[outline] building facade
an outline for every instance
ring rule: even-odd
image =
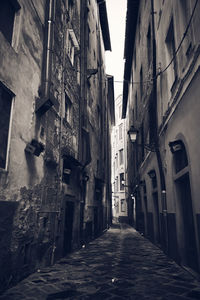
[[[113,220],[121,222],[127,222],[127,209],[126,184],[126,143],[126,139],[127,135],[126,128],[126,121],[123,119],[121,119],[122,111],[122,94],[115,99],[115,125],[112,131],[112,202]]]
[[[2,0],[0,6],[0,57],[1,62],[0,79],[0,207],[1,240],[0,261],[0,285],[3,290],[43,265],[53,264],[56,259],[79,247],[89,239],[101,233],[110,223],[111,200],[109,172],[105,172],[111,160],[107,150],[110,146],[110,132],[112,124],[108,119],[108,114],[113,115],[113,77],[105,75],[104,50],[111,50],[107,16],[105,2],[69,0],[62,1],[52,0],[46,1]],[[97,32],[95,42],[93,31],[94,27]]]
[[[133,203],[130,197],[129,204],[129,221],[135,224],[137,229],[142,232],[154,242],[162,247],[166,253],[182,265],[199,273],[200,268],[200,229],[199,224],[200,208],[198,198],[199,175],[200,169],[196,159],[199,154],[199,142],[198,135],[199,119],[198,114],[199,108],[198,94],[200,78],[199,67],[199,43],[200,39],[198,33],[200,6],[199,1],[172,1],[168,0],[162,1],[154,0],[150,1],[128,1],[125,49],[125,60],[123,99],[123,117],[128,116],[130,133],[137,133],[137,138],[134,143],[128,142],[128,164],[134,167],[128,169],[130,192],[134,193],[136,218],[133,218]]]

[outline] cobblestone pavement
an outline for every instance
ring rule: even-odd
[[[85,247],[62,259],[53,266],[44,268],[31,275],[14,287],[6,291],[0,298],[6,300],[28,300],[73,299],[93,300],[104,299],[131,299],[135,300],[152,299],[172,300],[187,299],[200,299],[200,282],[191,275],[165,256],[162,251],[151,243],[132,228],[124,225],[120,228],[115,226],[108,230],[104,235],[93,241]]]

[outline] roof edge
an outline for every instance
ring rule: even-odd
[[[107,50],[111,51],[111,44],[109,28],[107,12],[106,3],[106,1],[102,2],[102,0],[97,0],[98,5],[99,7],[100,21],[102,32],[104,44],[105,50]]]

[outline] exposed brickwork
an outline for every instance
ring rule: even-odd
[[[84,169],[84,164],[81,160],[82,152],[81,128],[82,124],[80,103],[83,99],[87,103],[82,90],[86,88],[85,83],[87,76],[87,58],[82,54],[81,39],[81,23],[85,26],[88,17],[84,14],[84,19],[80,18],[81,10],[79,1],[69,1],[68,9],[65,1],[31,1],[19,0],[21,8],[17,14],[13,35],[13,42],[11,46],[0,31],[0,80],[13,96],[13,108],[11,118],[10,138],[8,148],[8,161],[6,169],[0,169],[0,201],[1,205],[0,214],[1,235],[0,260],[0,290],[4,290],[40,267],[52,264],[65,253],[64,244],[70,244],[70,250],[77,249],[84,241],[84,220],[92,222],[91,237],[94,230],[94,210],[87,207],[88,203],[93,207],[94,183],[94,178],[97,174],[97,160],[101,161],[102,156],[101,139],[96,106],[100,96],[97,91],[100,85],[95,83],[92,89],[92,94],[97,95],[89,117],[92,127],[88,130],[92,133],[91,144],[92,160],[91,167]],[[44,150],[37,156],[23,150],[30,145],[33,139],[44,146]],[[68,30],[73,30],[72,37],[73,43],[77,43],[74,55],[74,62],[71,61],[67,52],[69,44]],[[65,98],[67,94],[72,104],[71,119],[70,124],[66,119]],[[43,100],[55,103],[51,108],[42,113],[35,110]],[[70,182],[66,183],[63,179],[64,158],[68,163],[66,168],[70,173]],[[86,189],[86,183],[82,179],[84,171],[90,172],[90,180]],[[90,198],[85,207],[85,191],[89,192],[86,198]],[[97,13],[98,9],[96,1],[92,1]],[[70,212],[67,208],[72,204],[73,208]],[[102,40],[95,47],[100,47]],[[100,70],[105,75],[104,67]],[[94,16],[97,23],[98,14]],[[91,212],[84,214],[85,209]],[[98,137],[97,143],[93,136]],[[86,118],[89,116],[86,108]],[[67,239],[67,235],[71,236],[71,239]],[[72,223],[69,227],[69,218]],[[105,85],[100,89],[106,89]],[[102,219],[98,219],[99,224]],[[98,81],[102,78],[98,77]]]

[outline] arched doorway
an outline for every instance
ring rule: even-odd
[[[176,142],[175,148],[170,147],[173,154],[174,166],[174,171],[175,173],[174,178],[176,193],[177,200],[176,204],[177,208],[176,210],[179,248],[180,253],[181,263],[195,270],[198,270],[198,263],[197,248],[195,234],[195,230],[193,209],[191,189],[189,172],[188,159],[184,143],[180,140]]]

